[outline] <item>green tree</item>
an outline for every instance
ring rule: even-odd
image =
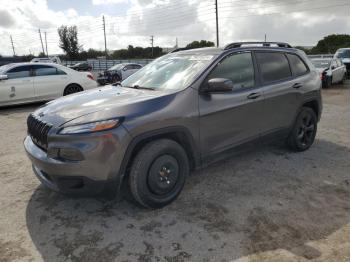
[[[319,41],[315,47],[311,49],[310,53],[313,54],[325,54],[329,53],[330,54],[334,53],[340,48],[349,47],[350,45],[350,35],[344,34],[333,34],[325,37],[321,40]]]
[[[185,48],[188,49],[192,49],[206,47],[213,47],[215,46],[214,42],[203,40],[199,41],[194,41],[188,44]]]
[[[162,48],[158,47],[154,47],[153,50],[153,58],[152,55],[152,48],[150,47],[145,48],[141,47],[135,47],[131,45],[129,45],[127,49],[122,49],[114,51],[112,55],[112,58],[117,59],[144,59],[155,58],[160,56],[164,54]]]
[[[77,27],[75,26],[71,26],[69,27],[65,26],[61,26],[58,30],[58,34],[60,39],[59,43],[59,47],[63,49],[63,50],[70,59],[74,59],[78,57],[81,50],[81,46],[78,43],[78,34]]]

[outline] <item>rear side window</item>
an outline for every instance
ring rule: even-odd
[[[217,65],[214,69],[209,75],[207,79],[209,80],[215,78],[224,78],[229,79],[233,82],[234,88],[250,88],[255,86],[254,68],[251,53],[242,53],[238,54],[234,54],[227,57],[219,63]]]
[[[304,62],[303,62],[299,56],[292,54],[287,54],[287,56],[289,60],[291,69],[292,69],[293,76],[300,76],[306,74],[308,71],[308,69]]]
[[[343,64],[341,60],[339,59],[336,60],[337,62],[338,67],[341,67]]]
[[[262,79],[264,83],[268,83],[286,79],[287,78],[291,77],[292,74],[290,68],[289,63],[286,57],[283,53],[265,52],[257,52],[256,55],[257,60],[259,65],[262,78]]]
[[[11,69],[6,73],[9,79],[22,78],[26,77],[30,77],[31,75],[31,66],[19,66]]]
[[[57,69],[55,67],[43,65],[35,65],[34,68],[36,77],[37,76],[45,76],[56,75],[57,73]]]

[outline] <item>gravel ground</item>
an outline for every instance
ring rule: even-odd
[[[0,109],[0,116],[0,261],[235,261],[350,261],[350,88],[349,84],[324,91],[324,112],[315,144],[309,151],[302,153],[291,153],[278,143],[269,145],[256,145],[255,149],[216,164],[192,174],[178,200],[164,209],[152,211],[137,207],[124,198],[109,201],[101,198],[70,198],[51,192],[40,186],[31,169],[31,165],[24,152],[22,141],[26,133],[25,118],[39,105]]]

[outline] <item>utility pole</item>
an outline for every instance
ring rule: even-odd
[[[175,47],[177,50],[178,46],[178,38],[176,36],[176,43]]]
[[[107,50],[106,34],[105,25],[105,19],[104,14],[102,18],[103,18],[103,24],[104,38],[105,49],[105,53],[106,59],[108,55]]]
[[[12,46],[13,52],[13,56],[16,56],[15,49],[14,50],[14,45],[12,37],[12,35],[10,35],[10,38]]]
[[[153,51],[154,47],[153,44],[154,46],[154,36],[152,35],[150,39],[151,43],[152,51],[152,59],[154,55],[154,49]]]
[[[265,33],[265,43],[267,40],[267,35]]]
[[[215,4],[216,20],[216,37],[217,47],[219,47],[219,28],[218,13],[218,5],[217,0],[215,0]]]
[[[46,48],[46,52],[47,58],[49,56],[48,52],[47,39],[47,33],[46,32],[44,33],[45,39]]]
[[[45,52],[43,43],[40,29],[39,30],[39,34],[42,47],[42,51],[45,56]]]

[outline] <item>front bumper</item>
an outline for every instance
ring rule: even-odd
[[[58,151],[55,149],[70,148],[68,149],[79,151],[82,157],[81,161],[74,161],[65,159],[58,156],[51,156],[36,145],[28,135],[24,141],[24,146],[27,154],[32,163],[34,172],[43,185],[55,191],[67,194],[78,195],[95,195],[113,189],[117,192],[121,182],[120,166],[129,140],[129,136],[126,130],[120,126],[108,134],[103,132],[89,135],[65,136],[56,137],[52,142],[49,142],[48,152]]]

